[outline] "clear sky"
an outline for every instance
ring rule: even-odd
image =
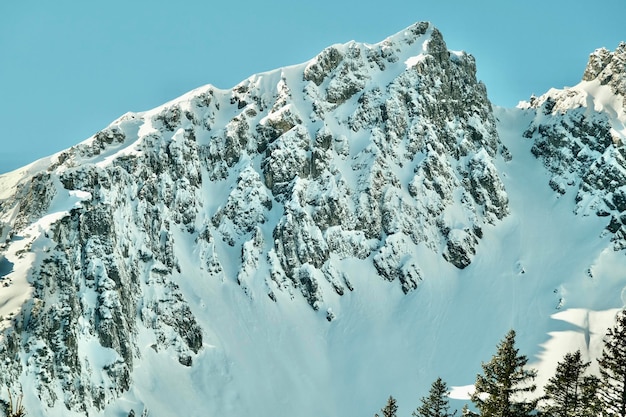
[[[550,88],[576,84],[581,78],[589,53],[602,46],[613,50],[621,40],[626,40],[626,0],[527,0],[523,1],[413,0],[358,1],[320,0],[304,2],[295,0],[234,1],[180,0],[109,0],[101,2],[57,0],[0,1],[0,174],[71,146],[87,138],[127,111],[143,111],[164,103],[192,89],[209,83],[226,89],[255,73],[308,60],[328,45],[354,40],[371,43],[378,42],[417,21],[428,20],[440,29],[450,49],[467,51],[476,57],[479,78],[485,82],[492,103],[511,107],[533,94],[542,94]]]

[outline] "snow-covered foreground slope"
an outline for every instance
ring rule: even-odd
[[[448,51],[438,30],[421,22],[376,45],[352,43],[331,46],[307,63],[253,76],[229,91],[206,86],[149,112],[126,115],[78,146],[0,178],[0,234],[2,238],[0,304],[0,383],[23,395],[29,416],[107,415],[194,416],[342,416],[373,415],[392,393],[399,401],[401,414],[408,415],[438,376],[456,388],[453,396],[462,398],[503,335],[512,327],[518,332],[519,344],[546,380],[563,354],[579,347],[587,358],[595,357],[616,309],[622,307],[626,257],[621,243],[620,190],[626,186],[617,156],[623,148],[622,84],[607,92],[601,81],[618,56],[600,54],[585,74],[586,81],[572,90],[554,91],[517,109],[492,109],[469,54]],[[603,91],[572,103],[573,91]],[[565,125],[557,141],[543,134]],[[573,154],[577,142],[585,142],[590,150]],[[582,207],[607,207],[599,215]],[[580,122],[579,112],[597,123]],[[567,164],[571,153],[580,164]],[[591,180],[590,172],[607,172]]]

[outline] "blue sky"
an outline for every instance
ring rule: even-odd
[[[24,0],[1,2],[0,11],[0,174],[71,146],[87,138],[127,111],[148,110],[199,86],[211,83],[222,88],[231,87],[252,74],[308,60],[328,45],[352,40],[375,43],[417,21],[430,20],[440,29],[450,49],[467,51],[476,57],[479,78],[486,83],[490,98],[496,105],[511,106],[533,94],[541,94],[550,88],[576,84],[580,79],[590,52],[602,45],[612,50],[626,37],[623,20],[626,15],[626,2],[622,0],[599,0],[591,2],[557,0],[495,1],[428,1],[412,0],[360,1],[320,0],[309,2],[279,0],[223,2],[195,1],[154,1],[111,0],[104,2]]]

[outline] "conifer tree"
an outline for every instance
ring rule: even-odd
[[[526,356],[519,354],[515,344],[515,331],[511,329],[497,347],[497,352],[489,362],[482,364],[484,375],[478,374],[475,385],[475,391],[471,396],[471,400],[479,410],[482,417],[524,417],[530,415],[537,404],[537,400],[530,400],[520,397],[528,393],[534,392],[537,386],[532,383],[536,376],[536,370],[525,368],[528,360]]]
[[[583,381],[581,397],[581,403],[585,405],[581,410],[582,412],[581,417],[593,416],[594,417],[602,415],[602,404],[599,395],[601,388],[601,380],[595,375],[585,376]]]
[[[381,409],[382,415],[382,417],[397,417],[397,406],[396,399],[392,396],[390,395],[384,408]],[[375,417],[380,417],[379,414],[375,414]]]
[[[589,417],[598,415],[599,407],[599,402],[597,398],[597,392],[599,384],[599,378],[589,375],[584,375],[591,362],[583,362],[581,358],[581,353],[578,349],[576,352],[566,354],[563,360],[557,364],[555,375],[549,380],[545,387],[545,398],[548,404],[542,408],[548,415],[556,417]]]
[[[452,413],[449,412],[449,402],[448,397],[450,392],[446,383],[439,377],[431,386],[428,396],[421,399],[422,405],[417,408],[412,414],[415,417],[452,417],[456,415],[456,410]]]
[[[626,312],[623,310],[618,313],[614,327],[609,329],[604,339],[604,348],[601,356],[599,360],[601,379],[600,399],[602,404],[603,415],[608,416],[626,417]]]

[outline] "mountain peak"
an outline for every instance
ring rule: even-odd
[[[425,21],[421,21],[413,24],[409,26],[403,30],[387,38],[386,41],[390,40],[397,41],[401,41],[410,44],[414,43],[418,38],[425,34],[430,30],[434,29],[433,25],[429,22]]]
[[[195,285],[206,282],[219,292],[223,282],[247,303],[287,305],[293,298],[321,313],[323,322],[341,319],[344,294],[393,281],[397,292],[408,294],[419,287],[433,264],[465,270],[473,260],[485,229],[509,215],[507,194],[494,164],[498,154],[504,154],[484,85],[476,80],[475,62],[470,55],[448,52],[440,31],[422,21],[374,45],[354,42],[330,46],[308,62],[255,75],[226,91],[204,86],[153,110],[125,115],[88,140],[0,183],[7,192],[0,193],[0,235],[5,236],[0,269],[8,271],[7,289],[28,288],[30,275],[33,289],[7,303],[0,297],[0,315],[29,316],[27,344],[55,347],[41,352],[36,362],[7,362],[0,339],[0,375],[43,374],[30,397],[43,399],[36,407],[54,407],[60,399],[69,410],[102,409],[116,400],[138,379],[131,375],[145,345],[172,358],[184,368],[203,361],[203,335],[211,334],[211,319],[203,318],[204,304]],[[64,356],[53,359],[58,338],[48,327],[63,324]],[[69,396],[66,381],[79,381],[88,389],[79,396]],[[74,340],[91,342],[93,349],[80,351]],[[28,263],[21,258],[26,247],[33,248]],[[19,380],[0,380],[18,390]],[[103,378],[92,378],[90,369],[97,367]],[[100,395],[104,383],[114,387]],[[4,307],[37,304],[37,308]],[[52,300],[65,300],[62,309]],[[38,363],[51,363],[44,371]]]
[[[614,93],[622,96],[626,96],[626,42],[621,42],[616,49],[612,52],[605,48],[600,48],[594,51],[590,56],[587,66],[583,75],[583,81],[587,81],[598,80],[601,85],[609,85],[612,89]]]
[[[440,62],[449,58],[450,54],[446,44],[440,31],[428,21],[417,22],[396,34],[389,37],[377,45],[397,44],[414,45],[420,38],[424,37],[422,45],[422,50],[417,52],[432,55],[437,58]],[[414,48],[410,48],[407,52],[412,53],[416,52]]]

